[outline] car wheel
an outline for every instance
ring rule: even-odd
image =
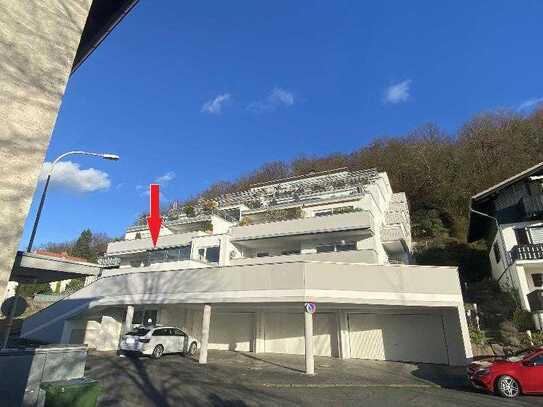
[[[498,379],[496,389],[499,395],[506,398],[513,398],[517,397],[520,393],[520,387],[517,381],[512,377],[507,375],[503,375]]]
[[[192,356],[196,353],[197,349],[197,343],[193,341],[189,347],[188,351],[188,355]]]
[[[163,355],[164,349],[162,345],[157,345],[154,349],[152,353],[152,358],[154,359],[158,359]]]

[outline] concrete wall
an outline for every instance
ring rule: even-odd
[[[0,288],[0,298],[4,298],[4,293],[23,229],[56,118],[90,6],[92,0],[43,0],[39,1],[0,1],[0,48],[2,57],[0,63],[0,165],[2,175],[0,182]]]

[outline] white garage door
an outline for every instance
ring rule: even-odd
[[[210,325],[210,334],[208,348],[213,349],[243,351],[250,351],[254,335],[253,325],[254,319],[254,314],[250,313],[212,313]]]
[[[266,313],[264,317],[265,319],[265,352],[297,354],[305,354],[304,317],[303,313]],[[337,354],[337,339],[335,324],[335,317],[331,314],[315,314],[314,327],[314,354],[321,356],[332,356]]]
[[[448,364],[447,348],[445,340],[442,319],[439,315],[406,314],[400,315],[372,314],[351,314],[349,316],[349,322],[351,353],[351,357],[363,359],[419,362]]]

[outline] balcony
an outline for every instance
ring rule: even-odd
[[[528,294],[527,297],[530,305],[531,311],[543,311],[543,289],[536,289]]]
[[[527,245],[517,245],[513,247],[510,253],[512,261],[521,260],[538,260],[543,259],[543,244],[529,244]]]
[[[107,249],[107,255],[112,256],[145,251],[154,249],[151,238],[127,240],[109,243]],[[194,236],[205,235],[203,232],[191,232],[187,233],[160,236],[157,242],[156,248],[163,248],[183,246],[190,244]]]
[[[539,195],[528,196],[522,198],[522,205],[525,213],[528,218],[533,218],[543,214],[543,194],[537,194]]]
[[[348,263],[355,263],[376,264],[378,260],[376,251],[367,249],[369,250],[355,250],[340,252],[314,253],[304,253],[287,255],[283,255],[264,257],[242,258],[234,259],[230,260],[230,265],[248,265],[259,264],[280,263],[296,261],[314,261],[325,262]]]
[[[239,241],[284,236],[290,236],[329,232],[369,229],[373,229],[373,219],[370,211],[360,211],[357,212],[327,216],[296,219],[252,225],[233,227],[231,231],[233,241]]]

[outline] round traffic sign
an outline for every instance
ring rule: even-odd
[[[308,313],[312,314],[316,312],[316,304],[311,302],[307,302],[309,303],[305,303],[305,309]]]
[[[24,313],[28,306],[28,304],[25,299],[21,296],[14,296],[7,299],[2,303],[1,308],[1,313],[6,317],[13,316],[14,318],[18,317]]]

